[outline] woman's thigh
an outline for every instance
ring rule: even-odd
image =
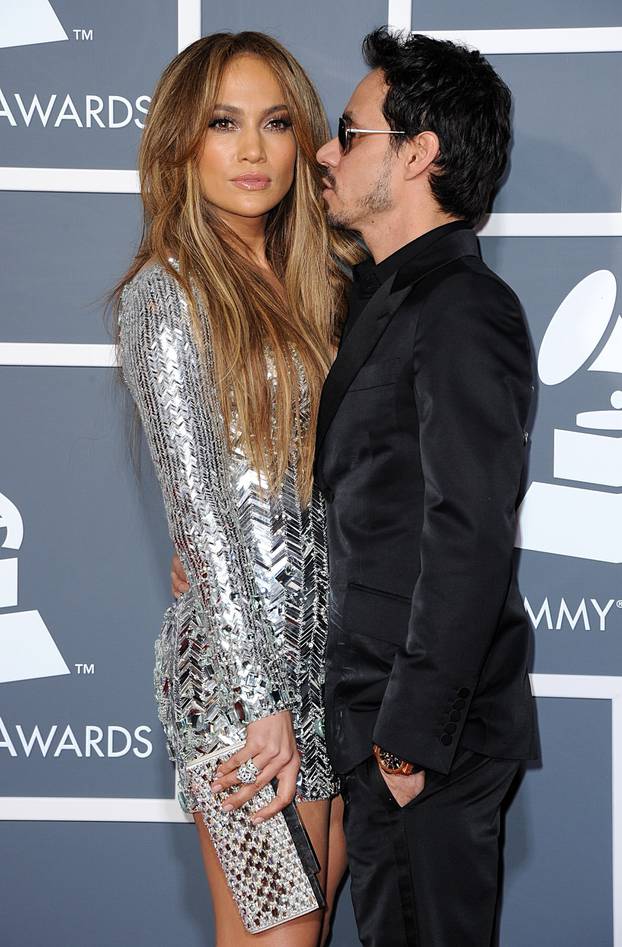
[[[216,926],[216,947],[241,947],[253,945],[260,947],[317,947],[322,924],[323,912],[319,910],[293,920],[260,934],[249,934],[244,928],[201,814],[195,812],[194,817],[211,894]],[[328,846],[328,833],[330,801],[300,803],[298,809],[319,861],[321,869],[318,878],[323,888],[325,884]]]

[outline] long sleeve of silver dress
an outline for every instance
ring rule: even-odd
[[[238,743],[243,725],[283,709],[291,709],[302,760],[298,793],[305,799],[329,798],[337,788],[324,746],[322,693],[326,628],[327,559],[323,502],[317,490],[306,509],[300,503],[293,455],[280,494],[271,497],[239,447],[228,448],[213,374],[207,315],[203,313],[205,357],[201,358],[190,324],[187,300],[177,281],[159,264],[142,270],[124,290],[120,312],[120,357],[125,380],[137,404],[164,498],[170,534],[189,579],[190,590],[168,609],[156,647],[155,683],[159,714],[165,730],[170,757],[178,764],[179,801],[188,812],[197,807],[185,767],[195,756]]]

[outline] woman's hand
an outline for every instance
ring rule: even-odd
[[[259,790],[271,782],[276,777],[278,781],[278,790],[274,800],[254,815],[252,821],[256,823],[264,821],[283,809],[293,800],[296,792],[296,782],[300,764],[300,756],[296,746],[290,711],[282,711],[248,724],[246,746],[220,765],[211,786],[212,792],[218,792],[238,784],[242,787],[234,794],[228,795],[222,807],[227,811],[240,808]],[[260,772],[254,784],[239,784],[237,776],[237,767],[251,759]]]
[[[177,553],[175,553],[172,560],[171,567],[172,593],[175,598],[189,590],[189,585],[186,574]]]

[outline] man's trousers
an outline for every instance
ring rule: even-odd
[[[427,772],[425,788],[415,800],[401,808],[391,794],[372,755],[344,777],[343,792],[345,804],[344,822],[351,875],[351,892],[361,943],[366,947],[489,947],[494,930],[498,893],[501,805],[521,765],[518,761],[494,759],[464,749],[459,751],[449,776]]]

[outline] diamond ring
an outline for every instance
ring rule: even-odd
[[[255,783],[260,772],[254,763],[253,763],[252,758],[240,765],[237,770],[237,776],[240,783],[249,785]]]

